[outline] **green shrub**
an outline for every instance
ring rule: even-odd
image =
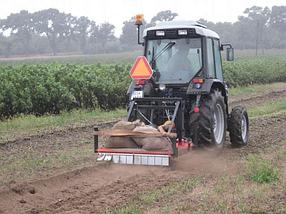
[[[260,183],[271,183],[276,181],[279,177],[278,169],[275,167],[271,161],[263,159],[263,158],[257,155],[249,155],[247,159],[247,166],[246,164],[247,170],[247,174],[251,180]]]
[[[42,115],[46,113],[59,113],[63,110],[69,110],[75,108],[101,108],[107,110],[114,109],[125,105],[125,96],[130,80],[128,76],[129,65],[85,65],[53,64],[42,65],[37,65],[0,66],[0,118],[10,117],[16,114],[29,114]]]
[[[225,80],[229,85],[234,87],[243,86],[254,84],[263,84],[275,82],[286,82],[286,57],[280,56],[282,57],[265,57],[245,59],[232,62],[223,62],[224,74]]]
[[[82,108],[86,109],[93,108],[100,108],[106,110],[111,110],[125,105],[126,99],[126,93],[130,80],[129,76],[130,64],[108,64],[104,65],[100,64],[88,65],[51,63],[53,64],[36,64],[16,65],[12,66],[6,65],[0,65],[0,119],[10,117],[19,114],[29,114],[42,115],[48,113],[59,113],[64,110],[67,111],[76,108]],[[240,60],[233,62],[223,62],[225,80],[229,85],[234,87],[252,84],[260,84],[286,81],[286,58],[281,56],[281,57],[256,58]]]

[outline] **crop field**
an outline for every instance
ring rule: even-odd
[[[129,73],[132,63],[93,64],[87,65],[58,63],[38,64],[0,65],[0,77],[1,81],[0,90],[0,118],[7,118],[15,115],[24,114],[30,114],[41,115],[49,113],[56,114],[74,109],[82,108],[86,109],[99,108],[107,110],[124,107],[126,100],[126,93],[130,80]],[[246,86],[254,84],[266,84],[276,82],[286,82],[286,55],[276,56],[263,56],[256,58],[252,57],[248,58],[241,58],[234,62],[223,62],[225,80],[230,87],[237,87]]]
[[[3,117],[8,117],[17,114],[32,114],[41,115],[47,113],[59,113],[63,110],[70,110],[74,108],[99,108],[111,110],[123,106],[125,101],[125,96],[129,81],[128,76],[129,65],[80,65],[58,64],[45,64],[42,65],[0,66],[0,77],[2,81],[0,96],[1,107],[0,114]]]
[[[242,148],[232,148],[227,137],[226,146],[221,150],[206,148],[191,151],[176,159],[172,168],[122,166],[97,163],[93,148],[93,127],[97,126],[101,129],[108,128],[126,115],[126,91],[130,81],[129,70],[138,52],[130,53],[94,56],[65,56],[40,58],[30,57],[0,60],[0,213],[215,213],[286,213],[286,65],[286,50],[273,50],[255,57],[253,51],[237,51],[235,62],[223,62],[225,80],[229,84],[230,107],[240,104],[247,107],[250,118],[250,144]]]

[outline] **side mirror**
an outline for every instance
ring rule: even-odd
[[[234,50],[231,44],[229,43],[223,43],[225,44],[221,44],[220,49],[222,52],[224,49],[224,47],[227,47],[226,52],[227,50],[226,55],[226,60],[229,61],[234,61]]]
[[[234,49],[231,47],[230,47],[226,49],[227,53],[226,51],[226,60],[229,61],[234,61]]]

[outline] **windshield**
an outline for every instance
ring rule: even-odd
[[[201,38],[188,38],[184,39],[178,39],[172,40],[168,39],[158,40],[149,40],[147,43],[147,58],[155,73],[155,74],[159,72],[160,75],[155,75],[158,77],[156,82],[163,83],[188,83],[201,68],[202,66],[202,57],[201,42]]]

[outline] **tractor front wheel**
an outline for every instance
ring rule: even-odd
[[[245,108],[241,106],[237,106],[233,108],[229,119],[229,126],[230,140],[232,145],[238,147],[247,145],[249,138],[249,121],[247,112]]]

